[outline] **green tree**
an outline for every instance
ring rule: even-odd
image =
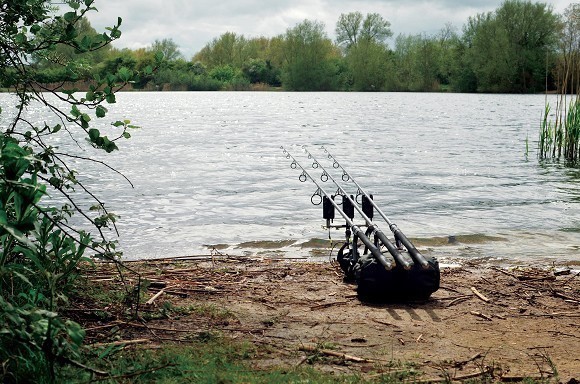
[[[282,73],[282,82],[285,89],[296,91],[327,91],[336,89],[336,74],[337,70],[334,59],[338,57],[338,53],[324,30],[324,24],[317,21],[305,20],[292,28],[288,29],[283,39],[283,49],[284,59]]]
[[[270,60],[256,59],[250,59],[244,66],[243,71],[245,75],[251,83],[261,83],[270,85],[275,86],[281,86],[280,73],[279,69],[273,67]]]
[[[371,40],[362,40],[350,46],[346,57],[346,61],[352,77],[352,88],[356,91],[381,91],[385,90],[389,76],[392,76],[392,69],[389,49],[384,45]]]
[[[388,79],[389,63],[389,50],[385,42],[391,36],[390,23],[375,13],[369,13],[364,18],[361,12],[352,12],[347,14],[341,14],[335,28],[337,44],[343,46],[346,53],[346,59],[352,78],[353,89],[359,91],[376,91],[383,90]]]
[[[163,56],[166,61],[173,61],[184,58],[180,51],[178,45],[171,39],[163,39],[161,40],[155,40],[152,45],[147,50],[154,53],[160,52]]]
[[[231,32],[227,32],[216,38],[209,43],[199,52],[193,57],[193,61],[199,61],[211,68],[218,66],[230,65],[240,69],[253,55],[252,46],[244,36]]]
[[[335,30],[337,36],[336,40],[339,45],[346,46],[347,50],[351,46],[356,44],[362,40],[371,41],[377,43],[383,43],[393,35],[390,29],[390,23],[377,13],[368,13],[364,19],[362,13],[358,12],[352,12],[347,14],[341,14],[337,22]]]
[[[542,90],[545,84],[546,58],[554,52],[556,40],[559,29],[558,18],[545,3],[533,3],[529,1],[513,0],[507,0],[494,13],[482,14],[470,18],[464,32],[467,48],[467,60],[477,78],[478,90],[496,92],[529,92]]]
[[[32,58],[48,61],[58,47],[71,47],[79,55],[98,51],[120,36],[120,20],[105,33],[84,35],[77,30],[79,23],[93,7],[93,1],[69,2],[67,10],[63,12],[53,9],[51,1],[7,0],[0,5],[0,84],[11,91],[12,98],[3,98],[11,107],[0,108],[0,252],[0,381],[5,382],[57,382],[58,366],[79,358],[79,348],[83,340],[83,332],[78,325],[59,316],[58,311],[76,278],[80,261],[84,260],[86,251],[97,257],[119,260],[116,244],[107,240],[107,231],[114,228],[115,217],[96,196],[79,181],[79,172],[71,167],[70,161],[95,161],[90,158],[67,152],[52,145],[57,137],[61,140],[71,139],[75,145],[87,141],[95,150],[110,152],[118,150],[117,141],[130,137],[129,129],[133,128],[128,120],[118,121],[107,127],[101,121],[109,113],[105,105],[116,102],[115,91],[136,77],[125,66],[103,78],[95,74],[90,91],[79,94],[74,89],[50,88],[36,81],[39,70]],[[74,55],[62,63],[70,80],[79,79],[79,66]],[[78,224],[86,229],[73,226],[70,217],[75,215],[90,225]],[[45,199],[47,195],[60,195],[64,203],[56,204],[54,200]],[[77,194],[87,193],[80,201],[74,198],[76,189]],[[37,110],[43,110],[44,115],[30,115]]]

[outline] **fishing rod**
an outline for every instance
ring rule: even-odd
[[[421,265],[425,269],[431,268],[425,257],[421,254],[406,236],[402,232],[397,225],[390,221],[389,219],[376,204],[372,199],[346,170],[332,155],[324,146],[320,147],[323,149],[329,159],[333,161],[333,167],[336,169],[340,168],[343,172],[342,179],[344,182],[351,180],[358,189],[357,194],[362,194],[377,211],[389,226],[390,229],[394,235],[396,241],[399,242],[405,246],[409,254],[415,262]]]
[[[322,193],[327,200],[343,217],[353,233],[353,245],[354,243],[353,251],[357,257],[356,243],[358,238],[362,241],[379,263],[387,270],[391,270],[393,267],[393,263],[384,256],[380,251],[358,226],[356,226],[348,216],[336,203],[332,198],[318,183],[297,161],[282,145],[281,148],[287,159],[292,159],[291,168],[296,170],[298,167],[302,170],[302,174],[298,177],[301,182],[305,182],[309,178],[316,186],[318,188],[311,200],[314,204],[313,197]]]
[[[382,244],[386,247],[397,263],[407,270],[411,269],[413,265],[413,261],[408,259],[401,254],[397,248],[386,236],[379,228],[347,193],[342,187],[326,170],[306,148],[305,146],[301,146],[308,156],[313,162],[312,167],[315,169],[320,168],[323,172],[320,179],[324,182],[330,179],[337,187],[342,197],[347,199],[351,205],[355,208],[365,221],[371,231],[373,231]]]

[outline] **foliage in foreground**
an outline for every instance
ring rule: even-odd
[[[67,59],[55,54],[59,49],[73,51],[80,55],[98,52],[120,36],[120,20],[105,33],[89,35],[81,33],[83,17],[94,9],[92,0],[66,2],[67,12],[58,13],[52,2],[44,0],[11,0],[2,2],[0,17],[0,85],[14,92],[2,98],[4,104],[0,106],[0,274],[0,382],[54,382],[60,366],[77,362],[85,333],[78,324],[62,317],[58,311],[66,301],[78,275],[77,265],[88,258],[84,254],[90,252],[91,256],[116,260],[120,256],[115,243],[107,239],[107,228],[114,228],[115,217],[93,193],[80,182],[79,172],[71,167],[71,160],[101,163],[90,157],[58,148],[53,144],[56,138],[77,147],[88,142],[88,150],[112,152],[118,149],[117,141],[130,137],[129,130],[133,127],[128,120],[118,121],[103,129],[97,121],[107,116],[108,110],[104,105],[116,103],[115,92],[129,82],[138,80],[135,72],[123,67],[103,77],[95,75],[87,93],[79,94],[74,89],[52,88],[38,81],[38,61],[50,62],[70,80],[78,79],[86,74],[85,62]]]

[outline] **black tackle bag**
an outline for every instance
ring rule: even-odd
[[[354,280],[357,285],[357,292],[360,300],[377,302],[386,301],[404,301],[425,300],[429,298],[431,294],[438,290],[440,285],[440,273],[438,261],[434,258],[426,257],[428,268],[424,268],[416,262],[408,271],[399,265],[388,271],[370,254],[361,255],[355,262],[352,256],[352,250],[345,255],[342,247],[337,258],[348,280]]]

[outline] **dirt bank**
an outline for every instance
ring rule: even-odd
[[[359,373],[364,376],[412,369],[417,375],[414,380],[438,381],[476,377],[486,373],[500,381],[517,381],[525,377],[556,377],[563,382],[580,378],[580,275],[563,267],[549,270],[524,268],[502,269],[494,267],[472,266],[442,270],[441,289],[425,302],[372,305],[359,302],[354,286],[343,282],[341,270],[331,263],[286,262],[222,257],[218,259],[157,261],[144,263],[130,263],[130,267],[140,272],[141,278],[153,282],[145,292],[151,303],[140,305],[140,316],[147,321],[128,320],[122,308],[107,308],[108,318],[99,320],[83,315],[83,308],[94,310],[95,303],[76,303],[76,318],[88,328],[88,341],[101,343],[113,340],[109,330],[115,328],[115,339],[149,346],[169,342],[186,343],[190,337],[215,333],[254,343],[260,352],[253,362],[256,366],[313,364],[318,369]],[[101,265],[86,274],[91,280],[115,290],[120,286],[120,277],[110,265]],[[135,283],[135,275],[126,272],[124,278]]]

